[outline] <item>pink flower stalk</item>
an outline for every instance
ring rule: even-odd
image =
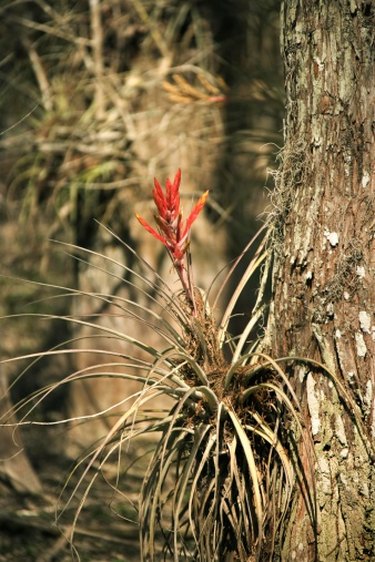
[[[173,264],[179,276],[185,291],[194,308],[194,301],[191,280],[186,278],[186,271],[184,263],[188,250],[189,246],[190,233],[192,225],[202,210],[206,202],[208,195],[208,191],[205,192],[194,206],[185,222],[182,217],[182,211],[180,205],[180,195],[181,171],[179,168],[172,183],[169,178],[166,181],[165,194],[157,179],[154,178],[153,198],[157,209],[155,219],[158,227],[158,231],[153,228],[144,218],[137,214],[136,216],[141,225],[167,248]]]

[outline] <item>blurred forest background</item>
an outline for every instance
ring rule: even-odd
[[[194,268],[197,284],[206,289],[222,265],[238,255],[260,224],[259,219],[268,204],[267,188],[272,190],[272,174],[282,142],[283,94],[281,59],[279,53],[279,0],[79,0],[3,0],[0,9],[0,147],[1,171],[0,182],[1,316],[44,312],[52,315],[101,316],[99,321],[135,335],[140,328],[88,298],[51,298],[45,283],[71,287],[84,292],[129,293],[117,277],[117,265],[104,262],[98,253],[125,264],[128,259],[117,240],[96,222],[105,224],[167,277],[172,273],[161,248],[140,228],[134,216],[136,211],[150,219],[152,206],[151,190],[154,175],[162,182],[181,167],[184,206],[189,209],[193,198],[210,188],[209,208],[192,234]],[[36,494],[50,499],[68,463],[105,432],[106,418],[90,423],[28,430],[23,433],[25,451],[12,461],[13,439],[3,431],[3,443],[10,443],[1,471],[4,531],[0,539],[0,560],[69,560],[58,539],[39,516],[25,526],[21,516],[16,517],[17,508],[38,514]],[[3,359],[53,348],[66,339],[90,337],[90,330],[27,315],[1,321],[1,355]],[[129,383],[95,379],[53,393],[37,410],[36,418],[47,422],[94,413],[107,407],[129,392]],[[74,355],[38,361],[10,391],[13,404],[45,385],[96,362],[94,357]],[[89,553],[80,547],[81,560],[129,560],[137,533],[130,536],[127,555],[121,558],[127,538],[119,519],[96,531],[91,516],[78,538],[90,542]],[[25,365],[17,362],[0,372],[3,392]],[[246,294],[237,312],[247,317],[256,287]],[[94,252],[83,257],[74,247],[57,244],[51,240],[88,248]],[[110,544],[114,551],[112,558],[102,553]],[[30,545],[36,532],[41,533],[39,544]],[[16,468],[22,456],[29,467]],[[14,277],[25,278],[37,283],[17,282]],[[104,499],[100,498],[90,506],[95,510]],[[110,340],[101,342],[104,349],[112,345]]]

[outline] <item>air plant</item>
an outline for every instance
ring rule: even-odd
[[[285,373],[274,360],[254,348],[244,350],[261,314],[262,289],[247,327],[237,343],[229,337],[228,324],[239,295],[252,275],[267,258],[267,242],[263,241],[229,302],[220,323],[215,321],[205,295],[193,285],[189,236],[192,225],[206,203],[208,190],[201,196],[184,223],[180,207],[180,193],[181,173],[179,169],[173,182],[167,179],[165,193],[155,178],[153,196],[157,211],[155,218],[159,231],[154,230],[141,216],[137,217],[142,226],[165,246],[180,279],[187,302],[194,314],[190,322],[183,323],[182,349],[168,350],[166,356],[175,380],[179,381],[179,392],[144,480],[140,510],[142,554],[144,560],[156,560],[155,548],[156,530],[159,526],[165,537],[165,550],[175,562],[182,560],[222,561],[232,552],[243,562],[248,561],[250,556],[259,557],[264,544],[272,543],[288,506],[295,476],[290,456],[282,443],[281,410],[287,409],[299,428],[298,402]],[[244,255],[241,255],[227,276],[227,281]],[[272,539],[264,537],[266,530],[271,532]]]
[[[264,292],[270,265],[267,234],[260,243],[220,318],[213,317],[224,289],[244,257],[267,229],[267,223],[262,227],[230,268],[211,307],[208,294],[194,286],[191,262],[190,234],[193,225],[206,204],[208,192],[203,193],[184,221],[180,201],[181,173],[179,169],[173,181],[167,180],[165,192],[155,178],[153,196],[156,207],[156,229],[138,215],[139,222],[151,235],[165,246],[182,286],[182,291],[174,292],[153,268],[127,244],[111,233],[136,260],[137,266],[124,268],[127,274],[123,277],[112,271],[110,275],[148,297],[153,306],[103,293],[90,293],[54,286],[57,291],[76,297],[90,297],[102,304],[110,304],[145,327],[145,339],[138,340],[132,336],[86,318],[59,317],[67,322],[95,328],[115,341],[126,342],[136,353],[111,352],[114,361],[100,362],[100,356],[108,358],[108,350],[74,348],[74,340],[70,341],[67,349],[54,349],[42,355],[52,356],[58,353],[88,353],[97,355],[99,364],[78,371],[20,403],[17,410],[22,423],[45,397],[62,385],[94,376],[118,377],[140,383],[140,390],[112,407],[123,406],[123,412],[101,443],[76,465],[82,471],[65,503],[64,512],[79,492],[83,490],[82,500],[76,514],[71,533],[72,542],[76,522],[90,490],[107,463],[117,457],[123,462],[125,446],[140,437],[157,435],[157,442],[143,478],[138,510],[142,562],[155,562],[159,560],[213,562],[271,560],[276,542],[282,536],[284,519],[290,507],[296,480],[303,490],[312,520],[315,521],[315,503],[306,468],[300,462],[295,446],[303,432],[299,411],[299,403],[287,376],[288,358],[275,360],[262,351],[254,334],[263,315]],[[231,337],[228,326],[238,299],[250,277],[262,267],[257,300],[246,327],[238,338]],[[152,405],[157,396],[169,397],[174,403],[169,410],[158,410]],[[160,335],[160,349],[147,344],[146,328]],[[97,256],[95,252],[70,245],[76,255],[78,251]],[[114,259],[102,256],[106,264],[121,267]],[[125,461],[123,479],[130,469]],[[120,475],[113,486],[119,488]],[[111,409],[96,414],[107,415]]]

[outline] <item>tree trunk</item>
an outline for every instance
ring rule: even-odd
[[[275,259],[272,310],[269,322],[272,349],[275,356],[298,355],[318,360],[334,373],[334,379],[322,370],[294,367],[292,381],[301,398],[315,455],[311,454],[315,475],[317,513],[315,532],[301,494],[293,505],[281,550],[281,560],[355,561],[375,559],[375,476],[372,449],[375,441],[375,369],[374,365],[375,345],[375,230],[374,55],[375,3],[363,0],[339,0],[335,2],[288,0],[282,10],[282,46],[284,59],[287,101],[283,158],[276,182],[275,211]],[[352,415],[357,411],[360,424],[356,423]]]
[[[15,432],[14,427],[0,427],[0,479],[5,479],[7,483],[19,493],[39,494],[43,490],[38,477],[31,465],[23,446],[22,438],[19,432]],[[15,416],[12,413],[12,405],[10,397],[6,375],[0,365],[0,420],[4,416],[4,422],[16,424]]]

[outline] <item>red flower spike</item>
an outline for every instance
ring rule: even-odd
[[[153,197],[157,209],[157,213],[155,217],[156,222],[159,228],[159,233],[152,227],[140,216],[136,215],[138,220],[143,227],[157,239],[165,245],[174,261],[180,262],[186,253],[187,247],[187,241],[192,225],[202,210],[206,202],[208,195],[208,190],[203,194],[193,208],[188,217],[185,223],[182,219],[182,215],[180,207],[180,195],[181,171],[179,168],[172,183],[169,178],[166,181],[165,194],[160,184],[155,177],[154,182]]]
[[[141,225],[152,235],[158,240],[162,242],[167,249],[185,290],[194,310],[195,310],[192,292],[192,283],[190,278],[186,280],[186,271],[183,262],[185,256],[188,250],[189,242],[189,236],[192,225],[204,207],[208,196],[208,191],[205,192],[194,206],[185,222],[182,219],[182,213],[180,207],[180,195],[181,171],[179,168],[172,183],[169,178],[166,180],[165,193],[157,179],[154,179],[153,197],[157,210],[155,218],[159,231],[150,226],[147,221],[137,214],[136,216]]]

